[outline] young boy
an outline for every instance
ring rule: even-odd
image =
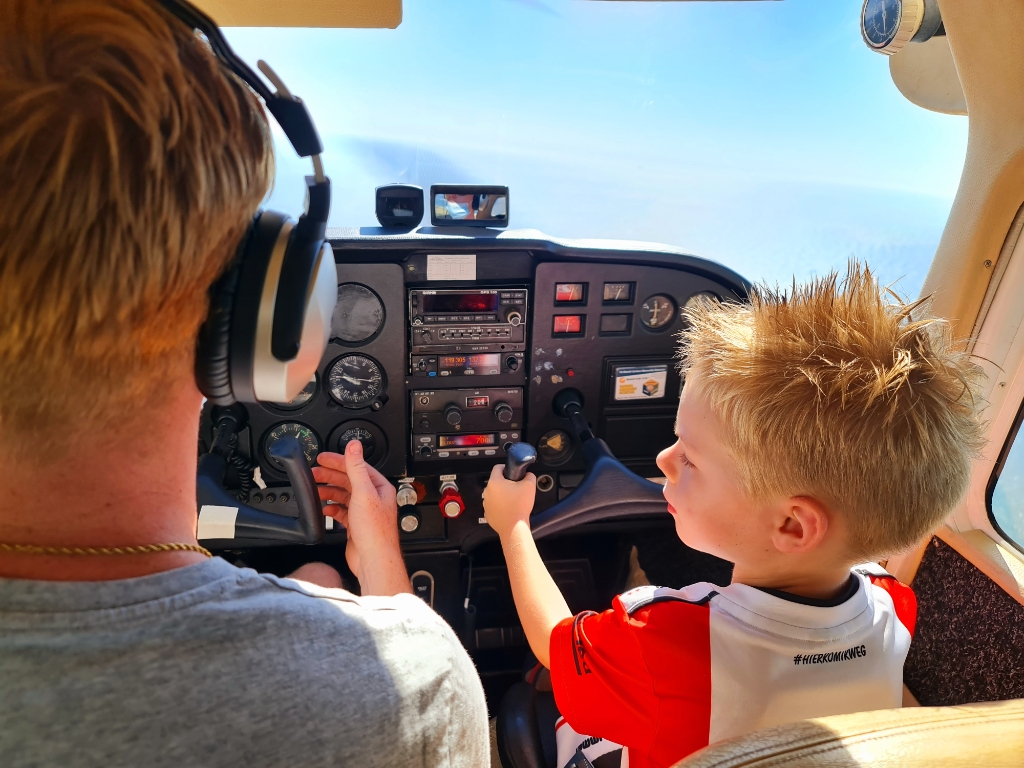
[[[981,371],[953,346],[944,322],[911,318],[918,306],[889,300],[869,270],[853,262],[843,282],[834,274],[793,289],[791,296],[763,288],[754,291],[750,304],[704,304],[689,311],[680,349],[686,381],[677,416],[677,442],[657,456],[666,480],[664,492],[678,535],[687,545],[735,563],[733,583],[725,588],[701,582],[681,589],[638,587],[616,598],[610,611],[572,616],[538,554],[528,526],[536,481],[509,482],[496,466],[483,498],[487,520],[500,536],[520,617],[533,652],[549,671],[561,719],[557,725],[558,765],[582,765],[623,745],[622,766],[668,766],[708,744],[760,728],[813,717],[901,706],[902,670],[914,629],[917,604],[912,592],[875,565],[862,565],[911,546],[948,516],[967,486],[971,458],[982,446],[974,395]]]

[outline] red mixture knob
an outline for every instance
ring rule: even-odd
[[[444,516],[451,518],[456,518],[460,516],[465,509],[465,505],[460,493],[452,489],[446,489],[442,494],[439,502],[439,506]]]

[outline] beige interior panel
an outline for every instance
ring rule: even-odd
[[[402,0],[192,0],[195,4],[215,20],[220,27],[320,27],[343,28],[397,28],[402,20]]]
[[[967,115],[967,105],[946,36],[937,36],[923,43],[910,43],[889,59],[890,73],[894,83],[903,95],[916,105],[935,112],[957,115]]]
[[[952,320],[955,334],[966,338],[972,330],[1005,239],[1024,196],[1024,100],[1021,96],[1024,79],[1024,4],[1018,0],[940,0],[939,5],[969,115],[968,149],[961,181],[949,218],[922,292],[934,295],[934,313]]]
[[[877,711],[807,720],[755,732],[711,746],[678,763],[677,768],[894,768],[1020,768],[1024,752],[1024,701],[1017,700],[950,707],[927,707]]]

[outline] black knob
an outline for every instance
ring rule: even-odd
[[[514,356],[508,356],[505,361],[506,366],[509,370],[513,371],[517,370],[519,364],[519,360]]]
[[[507,403],[499,403],[495,408],[495,416],[499,422],[504,423],[510,422],[513,416],[513,410]]]
[[[530,465],[536,461],[537,453],[533,446],[524,442],[515,442],[507,450],[507,455],[504,473],[506,479],[517,481],[521,480],[526,474]]]
[[[445,418],[448,423],[453,426],[460,424],[462,419],[462,413],[461,409],[454,405],[449,405],[444,412]]]
[[[431,447],[427,446],[422,446],[420,449],[420,454],[425,457],[429,457],[431,455],[432,451]]]
[[[432,337],[430,330],[422,330],[422,340],[425,342],[430,342]]]
[[[506,319],[509,324],[513,326],[517,326],[521,323],[522,317],[521,313],[517,310],[511,308],[506,315]]]

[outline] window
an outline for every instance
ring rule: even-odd
[[[989,485],[989,501],[988,506],[990,518],[993,524],[1003,537],[1024,553],[1024,438],[1019,441],[1014,438],[1022,434],[1021,427],[1024,420],[1024,406],[1018,414],[1008,440]]]
[[[375,227],[374,187],[399,182],[422,186],[454,182],[510,186],[510,229],[533,228],[555,237],[625,239],[664,243],[729,266],[747,278],[787,284],[845,265],[852,254],[866,261],[902,294],[917,295],[940,238],[958,184],[967,145],[967,118],[927,112],[904,98],[891,81],[888,58],[868,50],[858,31],[862,0],[774,2],[571,2],[567,0],[404,0],[402,24],[395,30],[229,28],[227,38],[251,66],[264,57],[310,108],[325,144],[324,166],[333,183],[331,227]],[[297,158],[275,127],[278,177],[267,207],[300,214],[310,161]]]

